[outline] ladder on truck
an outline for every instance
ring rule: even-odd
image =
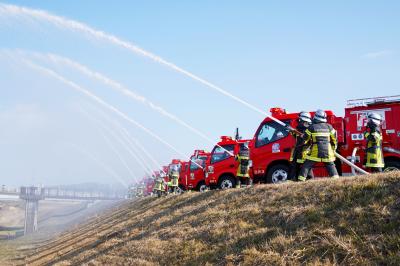
[[[396,103],[400,102],[400,95],[396,95],[394,96],[388,96],[376,97],[368,98],[356,99],[348,100],[347,102],[347,106],[350,107],[367,106],[375,104],[390,103]]]

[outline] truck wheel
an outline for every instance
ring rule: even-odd
[[[278,164],[270,168],[267,173],[267,183],[274,183],[274,184],[287,181],[288,180],[289,172],[289,167],[286,165],[282,164]]]
[[[200,192],[204,192],[208,190],[208,188],[205,183],[206,182],[200,182],[197,186],[197,190]]]
[[[234,187],[236,182],[235,181],[232,177],[228,176],[222,176],[219,183],[219,188],[223,190],[232,188]]]
[[[396,161],[388,161],[385,165],[384,172],[396,171],[400,171],[400,162]]]

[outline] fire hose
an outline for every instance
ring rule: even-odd
[[[384,147],[383,149],[384,151],[400,155],[400,151],[393,148],[388,147]]]
[[[363,174],[367,175],[371,173],[369,173],[367,172],[356,165],[349,161],[345,158],[336,152],[335,151],[335,156],[339,159],[344,163],[356,170]]]
[[[345,158],[335,151],[335,156],[344,163],[356,170],[363,174],[367,175],[370,174]],[[268,115],[267,116],[267,117],[279,124],[286,128],[288,130],[296,133],[300,135],[302,134],[300,132],[289,125],[286,124],[280,120],[272,116]]]

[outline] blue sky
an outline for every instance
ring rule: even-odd
[[[395,1],[226,1],[8,1],[3,3],[44,10],[53,14],[79,21],[133,43],[233,93],[258,107],[268,111],[272,107],[280,106],[290,111],[331,109],[341,116],[347,99],[399,94],[400,68],[400,3]],[[111,182],[109,175],[95,163],[69,146],[73,143],[91,152],[126,179],[132,178],[98,133],[99,129],[78,112],[81,106],[91,102],[61,83],[40,74],[3,56],[0,61],[0,87],[1,159],[4,163],[0,172],[0,180],[11,184],[28,183],[75,183],[81,181]],[[77,61],[118,81],[185,120],[217,141],[220,135],[232,135],[235,127],[240,127],[243,137],[251,138],[263,117],[251,110],[182,75],[143,57],[135,55],[111,44],[37,20],[17,18],[0,14],[0,49],[59,54]],[[71,69],[57,67],[44,62],[64,76],[96,93],[166,139],[189,157],[194,148],[205,148],[211,151],[212,145],[186,129],[98,83],[92,81]],[[125,122],[121,121],[154,155],[163,165],[174,157],[181,157],[141,131]],[[137,176],[143,176],[143,171],[122,148],[118,147],[126,160],[131,162]]]

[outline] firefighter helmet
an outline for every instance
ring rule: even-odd
[[[314,116],[313,119],[314,122],[325,123],[327,122],[327,114],[322,110],[320,109],[316,111]]]
[[[376,113],[369,113],[368,116],[368,122],[373,124],[377,126],[380,126],[382,121],[382,119],[381,115],[380,115]]]
[[[311,123],[312,122],[311,119],[311,114],[307,112],[306,112],[303,111],[299,113],[299,121]]]

